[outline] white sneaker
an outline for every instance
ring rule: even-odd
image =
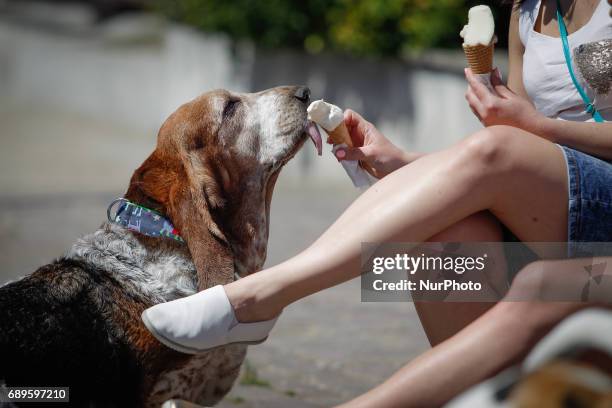
[[[202,353],[218,347],[230,344],[258,344],[264,342],[278,318],[264,321],[249,323],[241,323],[237,321],[232,307],[222,285],[218,285],[193,295],[153,306],[145,310],[141,316],[145,325],[155,338],[165,345],[180,352],[191,354]]]

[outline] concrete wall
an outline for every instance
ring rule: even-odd
[[[357,59],[327,54],[314,56],[287,50],[260,50],[249,44],[235,44],[221,35],[206,35],[185,27],[166,23],[148,15],[123,16],[102,24],[92,24],[85,9],[68,23],[49,18],[55,12],[50,9],[40,13],[34,25],[31,10],[5,9],[0,15],[0,105],[29,109],[53,109],[138,128],[153,134],[166,116],[182,103],[209,89],[227,88],[239,91],[258,90],[284,84],[305,84],[311,87],[315,98],[324,98],[346,108],[350,107],[360,112],[397,143],[405,148],[423,151],[439,149],[480,128],[463,99],[465,84],[462,74],[463,57],[461,53],[431,54],[413,61]],[[285,177],[300,183],[307,179],[316,182],[342,182],[345,176],[330,154],[318,160],[308,144],[287,169]]]

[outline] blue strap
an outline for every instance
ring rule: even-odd
[[[557,0],[557,9],[556,13],[560,35],[562,41],[564,54],[569,73],[573,83],[582,98],[588,113],[592,115],[595,121],[600,123],[604,122],[602,117],[584,90],[578,82],[575,76],[573,68],[569,49],[567,29],[562,16],[561,9],[560,0]]]

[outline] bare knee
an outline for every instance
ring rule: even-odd
[[[511,163],[517,142],[516,133],[521,130],[507,126],[492,126],[481,130],[468,137],[457,146],[458,150],[458,161],[461,166],[466,166],[482,175],[490,175],[507,166]]]
[[[550,269],[549,261],[535,261],[525,266],[518,272],[513,280],[508,293],[504,299],[508,301],[526,303],[539,302],[543,287],[546,283],[546,279],[552,279],[549,273]]]
[[[574,259],[570,260],[540,260],[529,264],[520,270],[514,279],[507,297],[508,300],[519,301],[569,302],[580,301],[581,293],[584,284],[588,282],[589,276],[585,275],[581,265],[583,260],[579,259]]]
[[[585,304],[565,302],[548,302],[523,300],[521,301],[503,301],[496,304],[491,310],[490,319],[503,319],[508,322],[512,322],[516,327],[524,331],[524,340],[527,345],[533,345],[564,319],[579,310],[585,307]]]
[[[520,270],[514,279],[508,293],[500,304],[516,313],[518,318],[522,314],[525,323],[531,325],[534,330],[546,330],[568,315],[588,305],[578,300],[564,297],[563,291],[566,287],[564,282],[569,276],[563,271],[568,261],[550,260],[543,260],[530,263]],[[573,281],[570,286],[576,287]],[[574,296],[568,292],[567,296]],[[562,296],[556,300],[555,296]]]

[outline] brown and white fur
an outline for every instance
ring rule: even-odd
[[[224,347],[196,356],[180,354],[163,346],[151,336],[140,320],[141,311],[152,305],[185,296],[257,271],[262,267],[266,256],[271,196],[279,171],[304,143],[308,92],[306,88],[280,87],[253,94],[238,94],[222,90],[209,92],[182,106],[169,117],[160,129],[156,149],[134,173],[125,196],[129,200],[157,211],[169,218],[185,240],[186,244],[167,239],[147,237],[106,222],[95,232],[78,240],[62,258],[17,281],[0,288],[0,384],[29,386],[38,385],[71,386],[71,405],[93,407],[129,406],[158,407],[167,399],[178,398],[206,405],[217,403],[232,387],[246,353],[246,346],[236,345]]]

